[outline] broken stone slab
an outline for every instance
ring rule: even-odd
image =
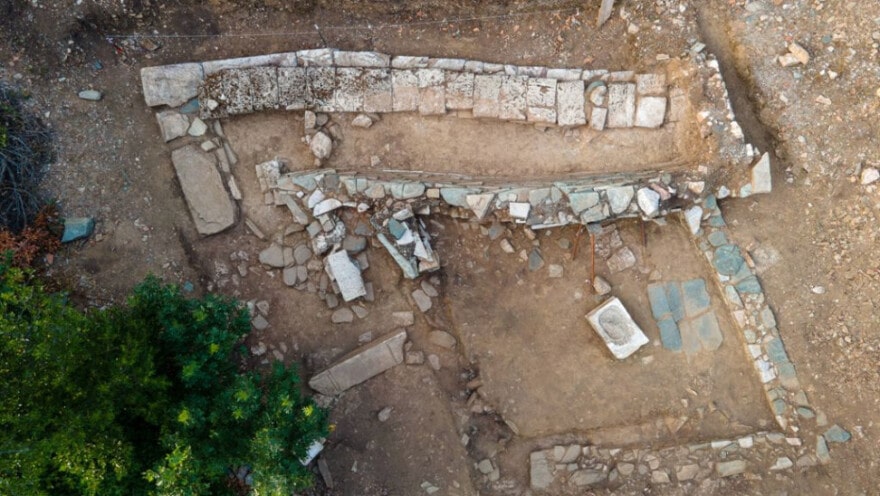
[[[346,252],[342,250],[333,253],[326,257],[327,264],[330,271],[338,286],[344,301],[348,302],[362,296],[366,296],[366,291],[360,269],[352,261]]]
[[[624,246],[617,251],[607,260],[607,264],[612,273],[615,273],[623,271],[632,267],[636,264],[636,259],[629,247]]]
[[[644,215],[650,218],[656,216],[659,212],[660,194],[650,188],[645,187],[638,190],[637,195],[637,202]]]
[[[772,190],[772,181],[769,152],[765,152],[751,170],[751,194],[766,193],[770,193]]]
[[[597,205],[600,199],[599,194],[593,191],[589,191],[585,192],[577,192],[569,193],[568,196],[571,209],[575,214],[579,214],[584,211]]]
[[[495,196],[493,193],[483,194],[467,195],[465,199],[467,205],[474,213],[478,219],[483,219],[488,212],[489,209]]]
[[[530,484],[532,489],[537,490],[542,490],[546,489],[553,483],[554,479],[550,464],[544,451],[535,451],[530,454]]]
[[[141,68],[141,79],[145,102],[149,106],[167,105],[171,107],[180,106],[198,95],[198,89],[204,78],[204,74],[202,64],[196,63],[186,63],[182,64],[170,65]]]
[[[743,460],[734,460],[730,461],[722,462],[716,464],[716,472],[719,477],[728,477],[740,474],[746,471],[746,462]]]
[[[397,326],[404,327],[408,327],[414,325],[415,320],[414,317],[414,313],[411,311],[399,311],[397,312],[392,312],[392,320]]]
[[[629,186],[623,186],[621,187],[614,187],[606,189],[605,191],[612,213],[619,214],[625,211],[629,206],[635,193],[634,189]]]
[[[235,58],[206,61],[202,63],[204,70],[206,76],[228,69],[245,69],[256,68],[264,66],[294,67],[298,65],[295,52],[278,53]]]
[[[321,48],[317,49],[310,49],[297,51],[296,56],[298,65],[305,66],[318,66],[325,67],[332,66],[334,62],[334,50],[330,48]]]
[[[306,225],[310,223],[310,219],[308,215],[299,205],[294,198],[288,195],[283,195],[282,197],[285,204],[288,208],[292,215],[295,222],[300,225]]]
[[[703,209],[699,206],[695,205],[684,212],[685,220],[689,228],[690,232],[695,236],[700,230],[701,223],[703,214]]]
[[[166,110],[155,114],[163,139],[166,143],[182,136],[186,135],[190,124],[187,116],[180,113],[174,110]]]
[[[446,349],[453,349],[458,341],[452,335],[447,332],[439,330],[435,330],[430,332],[428,336],[429,340],[431,343]]]
[[[408,335],[405,330],[392,333],[354,350],[323,371],[319,372],[309,380],[309,387],[325,395],[336,395],[377,375],[403,362],[404,358],[403,347]]]
[[[557,83],[557,123],[561,126],[577,126],[586,124],[584,89],[584,82],[582,81],[561,81]]]
[[[411,293],[414,301],[420,310],[424,313],[428,311],[432,308],[432,302],[430,297],[421,289],[417,289]]]
[[[398,182],[391,184],[389,189],[391,194],[395,199],[402,200],[416,198],[422,196],[424,193],[426,188],[424,184],[420,182]]]
[[[418,56],[394,56],[392,59],[391,64],[393,68],[402,69],[409,69],[424,68],[428,67],[429,59],[428,57]]]
[[[467,196],[480,192],[478,190],[470,188],[452,187],[444,187],[439,189],[440,196],[446,203],[452,206],[472,208],[467,203]]]
[[[418,277],[419,271],[415,263],[402,255],[383,233],[378,233],[377,236],[380,242],[386,249],[395,261],[402,269],[405,277],[410,279],[414,279]]]
[[[172,152],[172,161],[182,190],[191,214],[199,234],[208,235],[218,233],[233,225],[236,219],[236,206],[224,187],[223,180],[215,164],[213,155],[207,154],[196,145],[188,145]]]
[[[618,298],[613,297],[589,313],[587,319],[593,328],[603,340],[608,348],[617,359],[625,359],[634,353],[642,346],[648,343],[648,339],[629,314]]]
[[[354,313],[349,308],[343,307],[334,311],[331,315],[331,322],[335,324],[347,323],[351,323],[354,319]]]

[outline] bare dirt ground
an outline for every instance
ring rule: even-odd
[[[832,464],[803,472],[740,480],[715,492],[727,494],[873,494],[880,471],[878,388],[880,268],[876,260],[878,191],[858,184],[859,170],[877,164],[878,106],[876,65],[880,10],[876,2],[783,0],[622,1],[601,31],[592,27],[596,6],[570,2],[424,2],[371,4],[315,1],[253,3],[233,1],[116,4],[46,1],[37,3],[14,1],[0,5],[0,77],[24,87],[57,134],[59,157],[45,184],[68,216],[95,215],[98,233],[89,241],[66,248],[50,270],[85,303],[96,305],[118,300],[148,272],[172,282],[193,281],[198,292],[215,289],[247,299],[269,299],[273,323],[260,338],[290,350],[285,356],[311,372],[356,345],[361,332],[391,330],[387,312],[408,307],[409,283],[400,280],[391,261],[374,255],[367,276],[384,289],[366,320],[330,328],[326,306],[311,295],[293,292],[256,265],[235,284],[230,253],[244,250],[252,261],[264,246],[240,225],[216,238],[197,238],[151,112],[141,101],[138,70],[142,66],[327,46],[517,63],[633,70],[652,65],[658,54],[679,54],[701,38],[720,59],[736,112],[750,141],[774,154],[774,194],[722,204],[736,242],[755,253],[778,253],[766,260],[759,274],[801,381],[815,405],[853,432],[853,442],[834,447]],[[436,375],[426,368],[400,368],[344,398],[333,412],[338,428],[327,447],[338,494],[415,494],[426,481],[472,495],[483,482],[472,464],[509,447],[510,429],[491,416],[469,417],[461,405],[466,395],[463,384],[473,376],[460,354],[439,350],[443,367]],[[497,270],[466,274],[514,291],[518,261],[501,264],[496,248],[466,238],[456,246],[462,259],[497,264]],[[775,59],[793,39],[804,45],[813,56],[806,68],[781,68]],[[187,35],[179,38],[156,38],[162,46],[154,53],[114,34],[155,32]],[[511,459],[500,468],[522,484],[527,450],[510,446]],[[416,347],[427,349],[426,332],[443,322],[419,319],[410,334]],[[452,315],[461,310],[454,277],[444,274]],[[449,427],[480,433],[467,446],[468,460]],[[291,133],[291,142],[266,143],[261,148],[299,153],[298,133]],[[78,100],[75,92],[88,88],[103,90],[105,98],[97,103]],[[525,284],[547,293],[553,282],[530,273]],[[652,494],[686,494],[686,487],[649,488]],[[377,409],[395,407],[387,423],[376,424]],[[640,387],[665,388],[662,376],[647,378]],[[243,162],[259,160],[258,151],[241,146]],[[352,161],[376,153],[364,148],[351,151]],[[557,328],[567,317],[553,316],[542,325]],[[351,470],[356,459],[368,472]]]

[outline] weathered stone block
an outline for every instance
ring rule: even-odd
[[[417,111],[419,103],[419,79],[414,70],[392,70],[392,81],[393,111]]]
[[[169,65],[154,67],[146,67],[141,69],[141,79],[145,102],[149,106],[166,105],[174,107],[181,105],[197,96],[200,85],[204,78],[203,65],[196,63],[186,63],[184,64]]]
[[[296,58],[296,52],[286,52],[284,53],[268,54],[264,55],[207,61],[202,63],[206,76],[228,69],[246,69],[267,66],[294,67],[298,65]]]
[[[446,75],[446,108],[453,110],[468,110],[474,107],[474,74],[466,72],[459,73],[455,72],[448,72]]]
[[[528,107],[548,107],[555,108],[556,104],[556,89],[557,81],[553,79],[541,78],[530,78],[527,82],[526,102]]]
[[[610,84],[608,87],[608,113],[606,125],[610,128],[624,128],[633,126],[635,119],[635,84]]]
[[[393,103],[391,73],[390,69],[366,69],[364,72],[364,111],[384,113],[393,111]]]
[[[337,110],[335,103],[336,77],[336,70],[332,67],[307,67],[306,72],[309,91],[309,98],[315,111],[326,112],[333,112]]]
[[[639,98],[634,123],[637,127],[656,128],[662,126],[665,117],[667,101],[665,97],[649,96],[644,96]]]
[[[498,75],[476,75],[474,81],[474,102],[473,113],[474,117],[497,118],[499,115],[500,107],[499,98],[501,90],[502,80],[502,76]]]
[[[365,86],[363,78],[364,74],[364,70],[360,68],[350,67],[341,67],[336,69],[336,88],[334,94],[335,106],[338,112],[358,112],[363,111],[364,94]]]
[[[561,81],[557,83],[557,121],[560,126],[577,126],[586,124],[584,89],[584,81]]]
[[[289,110],[302,110],[311,108],[312,102],[310,95],[306,73],[306,69],[301,67],[280,67],[278,70],[278,101],[279,107]]]
[[[251,85],[251,97],[254,111],[268,110],[278,108],[278,81],[277,68],[273,66],[267,66],[246,69]]]
[[[351,352],[323,371],[318,373],[309,380],[309,386],[320,393],[327,395],[336,395],[381,373],[403,362],[404,356],[402,349],[408,335],[404,329],[376,340]]]
[[[523,76],[503,76],[499,97],[499,118],[505,120],[526,120],[526,94],[528,77]]]
[[[606,345],[615,357],[619,359],[624,359],[634,353],[642,346],[648,343],[648,339],[634,321],[618,298],[614,297],[597,307],[587,315],[587,319],[599,336],[605,341]]]
[[[189,145],[172,152],[172,161],[184,196],[197,229],[200,234],[208,235],[220,232],[233,225],[236,217],[236,207],[224,187],[222,178],[215,164],[213,155],[207,154],[196,145]]]
[[[254,108],[252,94],[249,69],[228,69],[217,74],[221,79],[221,84],[222,92],[221,97],[228,115],[238,115],[252,112]]]
[[[401,69],[411,69],[424,68],[428,67],[429,57],[413,56],[396,56],[392,58],[391,64],[392,68]]]
[[[360,270],[352,261],[344,250],[333,253],[326,257],[328,268],[338,286],[343,299],[348,302],[365,295],[366,291]]]
[[[339,67],[383,68],[390,67],[391,59],[389,55],[371,51],[338,51],[333,54],[335,64]]]
[[[573,81],[580,80],[583,72],[582,69],[554,68],[547,69],[546,77],[550,79],[554,79],[562,81]]]
[[[299,65],[309,67],[330,67],[334,65],[333,54],[333,49],[325,48],[318,49],[302,50],[297,52],[297,61]]]
[[[428,67],[438,69],[450,71],[463,71],[467,60],[462,59],[442,58],[432,58],[428,60]]]
[[[655,74],[640,74],[636,75],[637,95],[655,95],[666,96],[666,74]]]

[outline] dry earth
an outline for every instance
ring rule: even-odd
[[[232,252],[245,251],[252,261],[264,246],[241,226],[214,238],[197,238],[151,112],[142,102],[138,72],[142,66],[327,46],[516,63],[627,69],[649,67],[659,54],[679,54],[700,38],[719,56],[738,117],[752,143],[774,153],[774,194],[722,204],[736,242],[749,249],[759,263],[761,279],[800,379],[815,405],[855,435],[851,444],[834,446],[832,463],[812,470],[737,480],[714,490],[726,494],[873,494],[880,471],[878,384],[880,266],[876,262],[878,190],[857,181],[863,167],[877,166],[878,54],[880,7],[876,2],[800,0],[622,1],[610,22],[600,30],[591,27],[597,6],[570,2],[442,2],[380,3],[307,1],[254,3],[242,1],[181,2],[167,5],[154,2],[27,2],[14,0],[0,5],[0,77],[18,84],[33,95],[33,103],[57,133],[59,156],[45,184],[68,216],[95,215],[98,233],[89,241],[65,248],[49,272],[73,290],[83,304],[98,305],[118,300],[148,272],[172,282],[194,282],[197,291],[218,290],[247,299],[270,300],[274,323],[261,338],[291,348],[286,357],[311,372],[354,345],[363,332],[391,330],[388,312],[409,307],[410,282],[402,281],[390,260],[374,255],[367,276],[383,289],[368,318],[349,326],[330,327],[326,306],[311,295],[292,292],[256,266],[235,285],[229,276]],[[462,354],[437,350],[444,367],[436,374],[425,368],[400,368],[344,397],[333,413],[338,428],[327,449],[337,494],[411,494],[424,480],[473,495],[484,483],[472,463],[509,448],[519,462],[502,464],[501,471],[527,485],[525,448],[512,447],[509,429],[491,417],[469,418],[463,406],[464,384],[475,372]],[[509,305],[555,291],[568,298],[585,269],[568,260],[568,289],[553,289],[551,280],[527,273],[525,288],[516,287],[518,261],[508,263],[476,233],[463,234],[442,252],[456,254],[443,273],[447,322],[419,319],[410,334],[416,346],[428,349],[427,331],[471,319],[468,294],[456,286],[477,278],[483,292],[508,286],[513,294]],[[243,162],[287,149],[295,157],[299,134],[291,130],[289,141],[262,143],[241,133]],[[813,56],[807,67],[783,68],[775,61],[790,41],[799,41]],[[468,354],[491,348],[500,356],[513,356],[522,343],[502,338],[464,344]],[[435,132],[463,133],[469,124],[450,130],[426,123],[402,136],[386,136],[391,146]],[[120,35],[155,33],[184,35],[154,38],[161,47],[153,52]],[[663,374],[626,382],[644,392],[665,389]],[[434,150],[422,143],[407,158],[417,161],[425,156],[456,157],[454,150]],[[452,430],[465,427],[476,433],[466,456]],[[96,103],[76,99],[77,91],[88,88],[101,89],[105,99]],[[349,160],[367,160],[371,145],[354,140]],[[650,494],[685,494],[686,487],[646,487]],[[386,406],[394,407],[388,423],[378,423],[375,413]],[[567,325],[559,314],[542,319],[545,328]],[[549,162],[560,168],[571,164],[559,156]],[[278,129],[299,127],[278,117]],[[446,233],[461,228],[452,221],[444,223]],[[500,146],[496,153],[521,155]],[[513,315],[511,325],[529,324]]]

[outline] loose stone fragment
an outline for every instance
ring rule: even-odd
[[[743,473],[746,469],[746,462],[743,460],[731,460],[733,461],[720,462],[716,464],[716,471],[719,477],[729,477]]]
[[[339,287],[341,295],[346,302],[351,301],[366,294],[366,289],[359,269],[351,260],[345,251],[337,251],[326,258],[329,268]]]
[[[418,289],[412,292],[412,296],[417,305],[420,310],[424,313],[432,308],[432,302],[430,297],[421,289]]]
[[[179,137],[186,135],[188,129],[190,125],[188,118],[184,115],[174,110],[166,110],[156,114],[157,121],[159,125],[164,141],[168,142]]]
[[[330,137],[323,132],[319,132],[311,137],[310,145],[310,149],[314,156],[320,160],[328,158],[331,154],[333,145]]]
[[[331,322],[336,324],[345,323],[351,323],[354,319],[354,313],[349,309],[345,307],[342,307],[333,312],[331,316]]]
[[[450,334],[444,331],[435,330],[430,332],[428,337],[430,342],[436,345],[447,349],[451,349],[455,347],[456,343],[456,339]]]
[[[643,332],[633,320],[619,299],[615,297],[610,299],[596,308],[587,315],[587,319],[596,332],[602,338],[613,355],[618,359],[624,359],[636,352],[639,348],[649,342]]]

